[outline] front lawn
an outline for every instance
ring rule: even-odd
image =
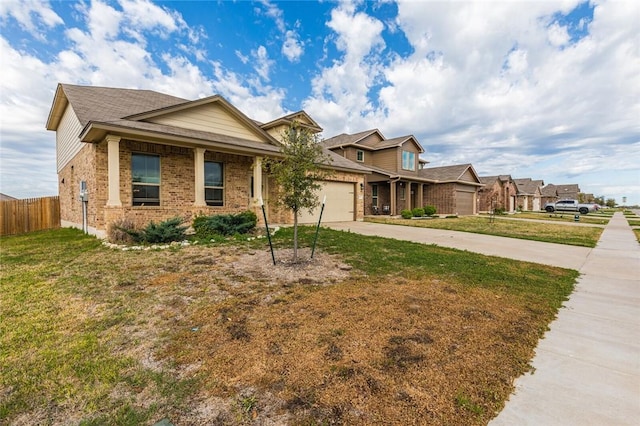
[[[413,220],[400,219],[381,216],[370,216],[365,219],[366,221],[409,226],[433,228],[475,233],[530,240],[589,247],[595,247],[603,230],[602,227],[568,226],[567,225],[517,220],[501,219],[497,217],[492,220],[489,216],[470,216]]]
[[[273,266],[265,240],[195,245],[164,250],[126,251],[106,248],[98,241],[69,228],[0,239],[2,268],[0,278],[0,424],[152,424],[164,418],[175,424],[350,424],[485,424],[500,411],[513,388],[513,379],[527,371],[537,342],[572,290],[578,272],[443,248],[322,229],[315,259],[299,266],[281,262],[291,239],[291,229],[280,230],[275,238],[278,265]],[[308,247],[313,239],[313,228],[302,228],[302,245]]]

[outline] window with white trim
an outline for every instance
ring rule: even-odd
[[[414,152],[406,151],[402,151],[402,169],[407,170],[415,171],[416,167],[415,166],[416,157]]]
[[[224,206],[224,168],[222,162],[205,161],[205,201],[208,206]]]
[[[357,150],[356,153],[356,160],[359,162],[364,162],[364,151],[362,150]]]
[[[132,180],[132,206],[160,206],[160,157],[156,155],[143,154],[133,153],[131,166]]]

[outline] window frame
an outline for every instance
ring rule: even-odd
[[[379,187],[378,189],[378,184],[372,184],[372,206],[377,207],[378,207],[378,197],[379,199],[378,193]]]
[[[139,152],[135,152],[131,154],[131,172],[132,206],[137,207],[159,207],[161,204],[161,156],[156,154],[143,153]],[[144,182],[140,180],[136,180],[136,176],[134,172],[134,158],[139,157],[153,158],[157,159],[157,182]],[[141,188],[137,189],[135,187],[144,187],[145,189],[152,188],[157,188],[158,198],[140,197],[136,197],[136,192],[139,192]],[[141,177],[137,179],[145,179],[145,175]],[[154,180],[153,177],[150,179],[147,175],[146,179]]]
[[[412,151],[408,151],[404,150],[402,152],[402,163],[401,165],[403,170],[415,171],[416,169],[416,153]]]
[[[207,206],[218,207],[223,207],[225,203],[224,176],[224,163],[219,161],[212,161],[205,161],[204,167],[205,179],[204,185],[205,197],[205,202]],[[207,185],[207,164],[218,164],[220,167],[220,185]],[[217,190],[221,191],[221,196],[219,200],[213,198],[207,199],[207,189],[215,191]]]
[[[356,150],[356,161],[359,162],[364,162],[364,154],[365,156],[364,150]]]

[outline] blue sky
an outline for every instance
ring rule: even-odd
[[[556,184],[578,183],[583,191],[640,205],[640,2],[628,0],[582,2],[578,0],[502,1],[341,1],[175,1],[153,2],[145,0],[83,1],[0,0],[0,192],[19,198],[57,195],[55,135],[44,128],[57,82],[148,89],[192,99],[221,94],[253,119],[264,121],[304,108],[324,129],[323,137],[378,128],[388,138],[413,134],[425,148],[424,158],[432,166],[471,163],[480,175],[510,174],[514,178],[529,177]]]

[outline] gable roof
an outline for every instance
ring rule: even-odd
[[[497,175],[495,176],[483,176],[479,177],[480,182],[486,185],[486,184],[490,184],[496,181],[504,182],[508,182],[512,181],[512,179],[510,175]]]
[[[316,133],[320,132],[323,130],[318,123],[309,116],[303,109],[299,111],[295,112],[284,116],[263,124],[263,123],[256,122],[261,128],[265,130],[282,125],[286,125],[287,126],[291,125],[294,121]]]
[[[361,141],[369,136],[377,133],[380,139],[385,139],[381,132],[377,129],[370,129],[364,131],[353,134],[349,134],[343,133],[339,135],[324,140],[322,143],[323,146],[330,149],[332,148],[346,146],[354,145]],[[368,149],[370,147],[363,147]]]
[[[18,200],[14,197],[10,196],[3,193],[0,193],[0,201],[5,201]]]
[[[516,184],[517,194],[522,195],[535,195],[540,189],[544,184],[544,180],[533,180],[530,178],[520,178],[516,179],[513,179],[514,183]]]
[[[425,153],[424,149],[413,135],[402,136],[389,139],[385,138],[383,134],[377,129],[372,129],[353,134],[348,134],[344,133],[322,141],[323,146],[330,149],[339,147],[350,146],[355,146],[361,149],[373,151],[402,146],[405,142],[410,141],[418,148],[419,153]],[[369,136],[377,134],[379,138],[378,140],[368,140]],[[363,142],[367,140],[366,144]]]
[[[84,142],[96,142],[102,140],[107,133],[123,134],[136,139],[182,146],[192,146],[196,144],[214,148],[221,151],[249,155],[264,155],[279,156],[281,144],[261,127],[258,122],[252,120],[221,96],[217,95],[192,101],[148,90],[125,89],[59,84],[57,88],[46,126],[47,130],[57,130],[64,111],[70,104],[83,129],[78,137]],[[267,142],[260,142],[230,135],[146,121],[153,118],[208,104],[214,104],[221,107]],[[322,149],[333,161],[325,165],[335,169],[365,173],[370,173],[369,169],[352,162],[328,150]],[[313,123],[317,124],[302,111],[285,117],[294,118],[303,114]]]
[[[47,130],[56,130],[66,106],[70,103],[81,125],[85,126],[91,121],[109,121],[122,118],[131,115],[186,103],[188,100],[149,90],[128,89],[73,85],[67,84],[58,84],[46,126]]]
[[[425,178],[441,183],[454,182],[462,182],[472,184],[479,186],[483,185],[480,181],[476,172],[471,164],[461,164],[457,165],[425,168],[418,170],[419,176]],[[463,180],[463,176],[469,171],[473,177],[474,181]]]

